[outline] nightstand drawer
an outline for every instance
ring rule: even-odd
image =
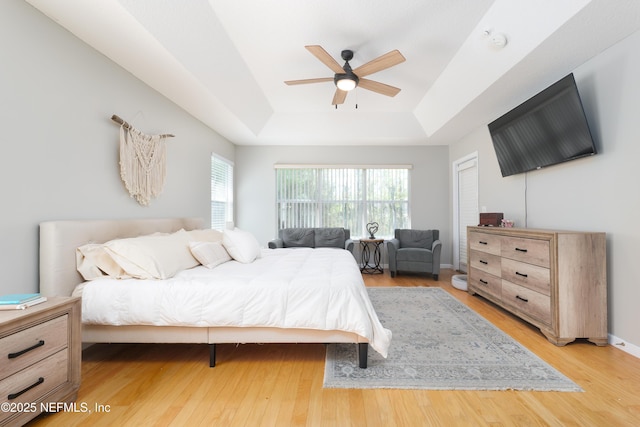
[[[45,358],[67,347],[68,345],[68,316],[64,315],[1,338],[0,339],[0,357],[3,361],[0,365],[0,379],[5,378],[36,362]]]
[[[517,309],[522,313],[542,322],[547,325],[551,325],[551,306],[550,297],[521,286],[516,285],[505,280],[502,280],[502,298],[503,302]]]
[[[0,403],[9,402],[34,402],[55,388],[65,383],[68,379],[68,353],[65,349],[33,365],[28,369],[22,370],[0,381]]]

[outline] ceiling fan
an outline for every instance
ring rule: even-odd
[[[384,95],[392,97],[399,93],[401,89],[385,84],[364,78],[364,77],[391,67],[396,65],[405,61],[404,56],[397,50],[393,50],[354,69],[351,68],[349,62],[353,57],[353,51],[349,50],[343,50],[340,55],[345,62],[344,66],[340,66],[340,64],[319,45],[310,45],[304,47],[308,50],[335,73],[334,77],[320,78],[297,80],[284,81],[288,85],[292,85],[316,83],[333,81],[336,86],[336,91],[333,98],[332,105],[336,105],[344,103],[348,91],[352,90],[357,87],[359,87]]]

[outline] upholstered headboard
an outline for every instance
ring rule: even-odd
[[[159,232],[173,232],[181,229],[190,230],[204,228],[204,221],[200,218],[163,218],[160,219],[89,220],[48,221],[40,223],[40,258],[39,262],[40,288],[40,294],[47,296],[70,296],[76,286],[84,281],[76,268],[76,248],[87,243],[103,243],[113,239],[132,237]]]

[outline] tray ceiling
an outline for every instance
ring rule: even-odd
[[[489,122],[562,77],[587,60],[640,28],[640,2],[629,0],[514,1],[510,0],[397,0],[311,1],[289,0],[268,1],[180,0],[25,0],[46,15],[235,144],[255,145],[441,145],[459,140],[470,131]],[[406,62],[367,77],[402,89],[396,97],[387,97],[357,87],[337,109],[330,104],[336,87],[330,82],[296,86],[285,86],[284,80],[330,77],[334,74],[303,46],[319,44],[342,64],[339,53],[344,49],[354,50],[353,68],[396,48],[405,56]],[[498,33],[508,38],[506,46],[499,48],[491,40]]]

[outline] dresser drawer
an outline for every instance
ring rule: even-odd
[[[501,300],[502,279],[498,277],[472,267],[470,270],[468,287],[481,292],[489,294]]]
[[[501,237],[496,235],[478,232],[470,232],[468,236],[469,241],[470,249],[492,254],[497,255],[501,255]]]
[[[551,326],[551,302],[549,296],[515,284],[502,280],[502,301],[507,304],[515,308],[520,312]]]
[[[62,350],[38,362],[29,368],[20,371],[0,381],[0,403],[9,402],[17,403],[20,402],[33,402],[50,391],[63,384],[68,381],[68,354],[67,350]]]
[[[549,241],[545,240],[530,239],[510,237],[502,237],[501,250],[502,257],[516,260],[548,268],[550,267],[550,248]]]
[[[477,251],[471,250],[469,258],[470,262],[470,266],[488,273],[499,277],[501,273],[501,259],[499,256]]]
[[[0,357],[3,361],[0,364],[0,379],[5,378],[28,366],[53,354],[68,346],[68,315],[63,315],[4,337],[0,339]]]
[[[502,268],[502,273],[501,277],[506,280],[515,284],[523,286],[548,296],[550,295],[550,269],[506,258],[503,258],[501,262]]]

